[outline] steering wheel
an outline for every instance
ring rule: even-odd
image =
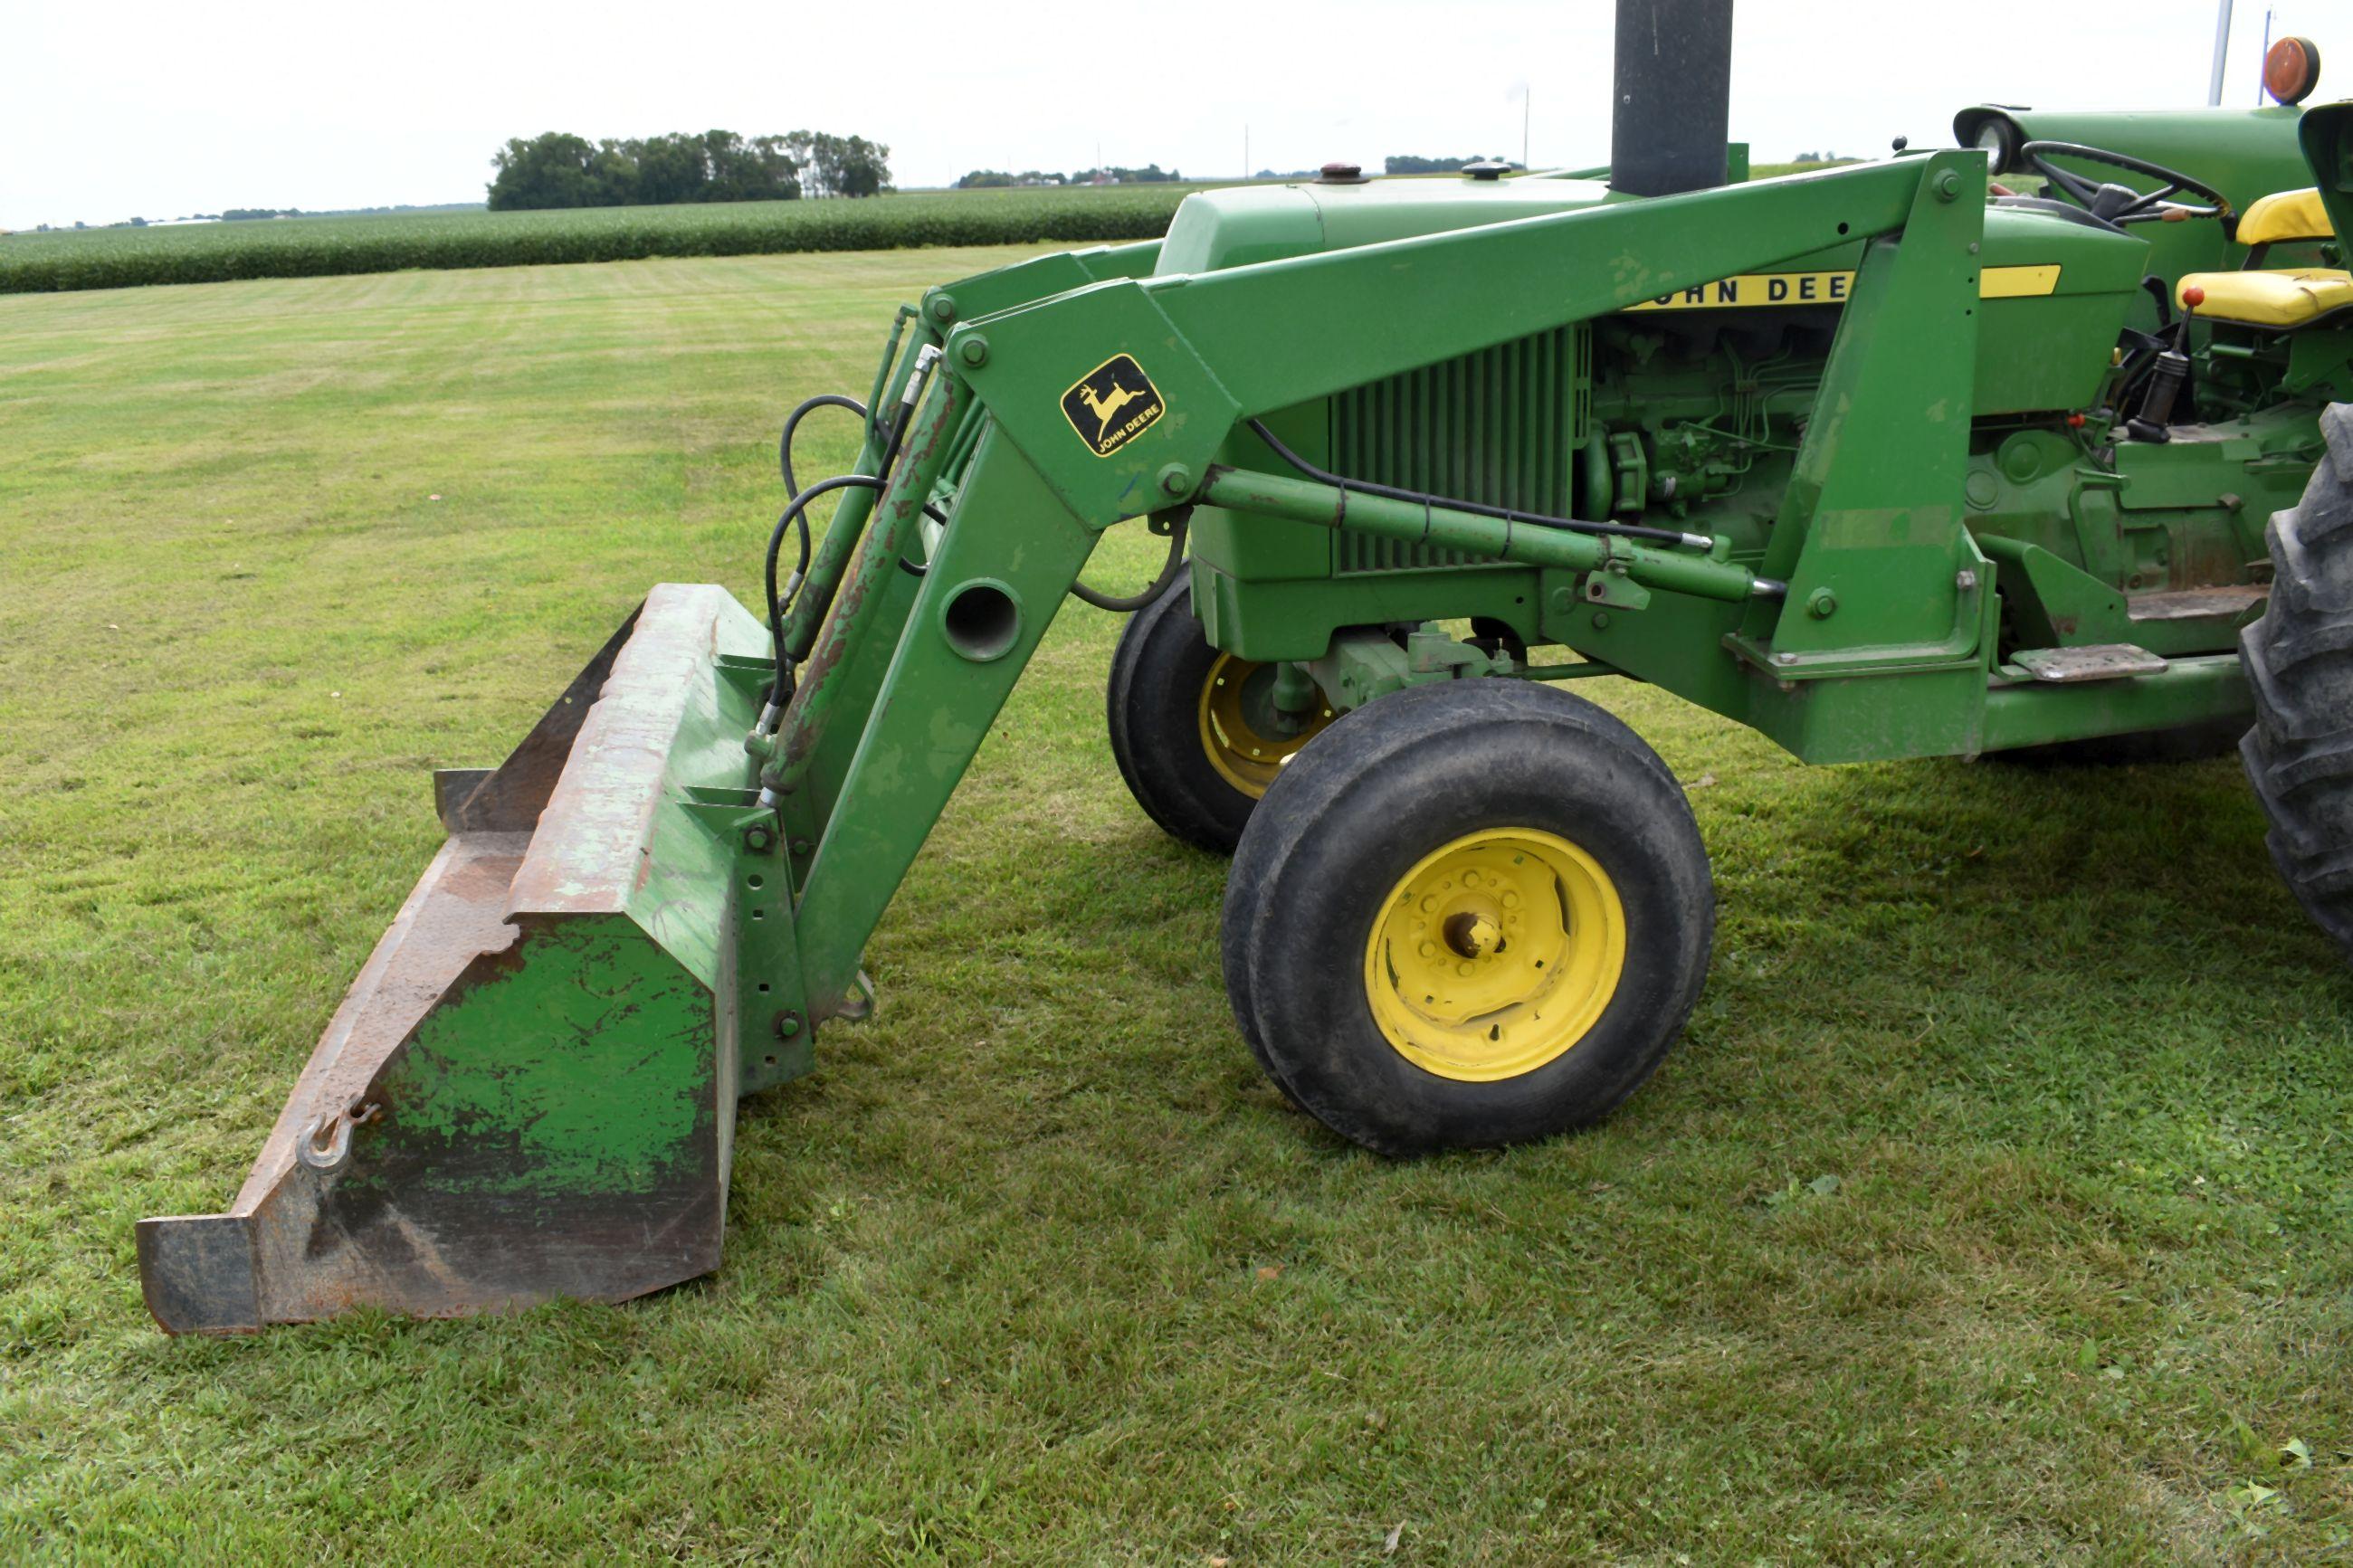
[[[2020,152],[2035,171],[2099,220],[2116,225],[2151,221],[2180,221],[2191,218],[2228,218],[2232,215],[2229,200],[2219,192],[2179,171],[2109,150],[2055,141],[2036,141],[2026,143]],[[2051,162],[2053,155],[2107,165],[2160,182],[2159,189],[2144,193],[2118,184],[2095,184]],[[2184,204],[2170,199],[2187,192],[2206,199],[2206,205]]]

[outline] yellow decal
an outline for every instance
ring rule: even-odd
[[[1845,303],[1852,288],[1853,271],[1831,271],[1744,274],[1682,289],[1629,308],[1637,310],[1781,307]],[[1989,267],[1980,273],[1979,297],[1989,299],[2046,296],[2054,293],[2062,269],[2058,264]]]
[[[1670,293],[1630,308],[1636,310],[1841,304],[1847,300],[1854,275],[1852,270],[1739,275]]]
[[[1166,403],[1134,357],[1119,353],[1091,372],[1062,395],[1061,406],[1072,428],[1097,457],[1107,457],[1141,433],[1166,413]]]
[[[1993,299],[2046,296],[2054,293],[2062,268],[2057,264],[1987,267],[1980,275],[1979,294],[1981,298]]]

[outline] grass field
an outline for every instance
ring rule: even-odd
[[[1715,858],[1722,910],[1714,977],[1683,1047],[1605,1130],[1505,1153],[1383,1164],[1286,1112],[1230,1028],[1213,956],[1221,864],[1164,840],[1124,795],[1101,737],[1101,679],[1117,623],[1077,605],[1062,617],[869,951],[883,1009],[822,1039],[818,1074],[744,1106],[723,1269],[640,1304],[422,1326],[370,1317],[231,1342],[168,1341],[140,1309],[130,1227],[141,1215],[217,1209],[235,1188],[331,1008],[436,845],[427,769],[496,760],[651,581],[722,581],[747,599],[776,495],[774,424],[803,395],[863,386],[893,305],[1008,253],[942,251],[424,273],[0,299],[0,1558],[270,1563],[646,1561],[1378,1563],[2341,1561],[2353,1553],[2353,1004],[2342,963],[2277,887],[2233,763],[2083,773],[1949,763],[1803,771],[1753,737],[1645,690],[1595,682],[1685,780]],[[1125,587],[1147,573],[1152,545],[1115,535],[1092,576]]]

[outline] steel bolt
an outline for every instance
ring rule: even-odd
[[[785,1011],[778,1014],[775,1021],[775,1030],[779,1037],[788,1039],[797,1035],[802,1027],[802,1020],[797,1013]]]
[[[1190,468],[1182,463],[1170,463],[1161,469],[1158,478],[1160,487],[1165,493],[1173,496],[1181,496],[1190,493],[1194,487],[1194,479]]]
[[[964,340],[959,350],[960,358],[966,366],[976,368],[985,364],[988,357],[988,346],[984,336],[975,335]]]
[[[812,851],[813,846],[810,841],[805,838],[797,838],[793,840],[790,846],[791,853],[797,856],[807,856]]]
[[[1773,655],[1774,660],[1777,664],[1785,666],[1794,664],[1797,660],[1797,655],[1791,652],[1782,652]]]
[[[775,834],[773,828],[765,825],[755,825],[744,828],[743,835],[743,842],[746,850],[755,853],[765,853],[772,847],[775,842]]]
[[[1961,182],[1957,171],[1947,170],[1938,175],[1933,184],[1934,192],[1939,200],[1949,203],[1957,199],[1961,191]]]
[[[1957,589],[1964,593],[1973,591],[1978,587],[1978,577],[1974,569],[1962,569],[1957,574],[1955,581]]]
[[[1607,629],[1610,623],[1610,618],[1607,611],[1595,611],[1590,618],[1590,624],[1597,630]]]
[[[1819,587],[1810,596],[1806,605],[1809,615],[1817,619],[1827,619],[1836,612],[1837,600],[1833,592],[1826,587]]]
[[[956,308],[952,297],[945,294],[934,296],[931,307],[932,313],[935,320],[943,323],[952,322],[955,318]]]

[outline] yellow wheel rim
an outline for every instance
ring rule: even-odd
[[[1393,1047],[1418,1066],[1442,1078],[1493,1082],[1536,1070],[1568,1051],[1593,1027],[1615,994],[1624,969],[1627,920],[1612,879],[1588,853],[1556,835],[1522,827],[1466,834],[1426,856],[1395,885],[1373,926],[1366,954],[1365,980],[1373,1017]]]
[[[1198,703],[1198,728],[1203,749],[1216,772],[1236,789],[1253,799],[1261,798],[1286,763],[1336,716],[1321,699],[1293,733],[1284,733],[1274,728],[1270,693],[1273,679],[1273,667],[1220,653],[1207,674]]]

